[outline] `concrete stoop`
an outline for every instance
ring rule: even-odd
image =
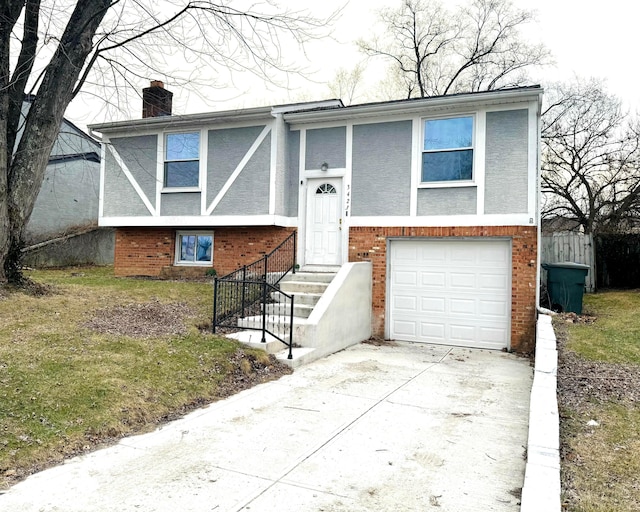
[[[254,330],[242,331],[229,336],[252,347],[265,350],[293,368],[297,367],[335,352],[368,338],[371,332],[371,263],[348,263],[336,271],[336,267],[323,267],[310,271],[306,269],[286,276],[280,284],[281,292],[294,296],[294,314],[291,322],[289,301],[274,294],[277,303],[267,305],[266,315],[267,329],[284,338],[293,330],[293,342],[292,359],[288,359],[288,347],[272,336],[268,336],[265,343],[261,343],[261,332]],[[262,315],[238,319],[238,327],[259,329],[262,325]],[[346,310],[350,312],[347,320],[343,314]]]

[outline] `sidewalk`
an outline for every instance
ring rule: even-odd
[[[436,510],[440,512],[486,511],[519,511],[519,493],[523,484],[532,370],[528,360],[507,353],[398,342],[396,346],[359,345],[310,364],[277,381],[261,385],[197,411],[154,432],[122,440],[118,445],[70,460],[66,464],[38,473],[0,495],[0,512],[197,511],[413,511]]]

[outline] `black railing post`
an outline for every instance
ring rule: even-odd
[[[214,287],[213,308],[212,329],[212,333],[215,334],[216,332],[217,315],[218,293],[218,279],[216,276],[214,279]]]
[[[267,281],[268,267],[268,257],[266,254],[264,257],[263,277],[263,278],[265,282]]]
[[[292,273],[295,274],[296,272],[297,252],[297,231],[293,231],[293,258]]]
[[[246,285],[247,287],[246,280],[246,266],[245,264],[242,268],[241,297],[241,311],[240,318],[244,318],[245,316],[246,292]]]
[[[291,298],[290,320],[289,331],[289,348],[288,359],[291,360],[292,358],[293,333],[294,327],[293,323],[294,313],[294,296],[292,293]]]
[[[266,344],[266,304],[267,288],[267,284],[266,279],[262,281],[262,299],[261,303],[262,309],[262,338],[261,342]]]

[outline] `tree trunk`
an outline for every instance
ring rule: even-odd
[[[65,111],[72,98],[78,78],[93,47],[93,38],[99,25],[111,4],[111,0],[79,0],[67,25],[59,45],[46,70],[41,84],[27,116],[23,133],[7,171],[7,213],[3,211],[2,198],[0,197],[0,226],[5,234],[0,236],[0,279],[21,283],[20,259],[23,235],[44,177],[51,149],[58,135]],[[0,195],[2,184],[0,177]]]

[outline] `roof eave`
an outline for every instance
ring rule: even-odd
[[[350,106],[341,109],[321,111],[307,111],[284,114],[285,120],[292,124],[301,124],[326,121],[337,121],[370,117],[374,117],[378,115],[405,115],[420,112],[431,109],[443,109],[449,107],[459,110],[467,107],[472,107],[532,101],[540,101],[543,91],[539,85],[524,88],[510,89],[443,96]]]

